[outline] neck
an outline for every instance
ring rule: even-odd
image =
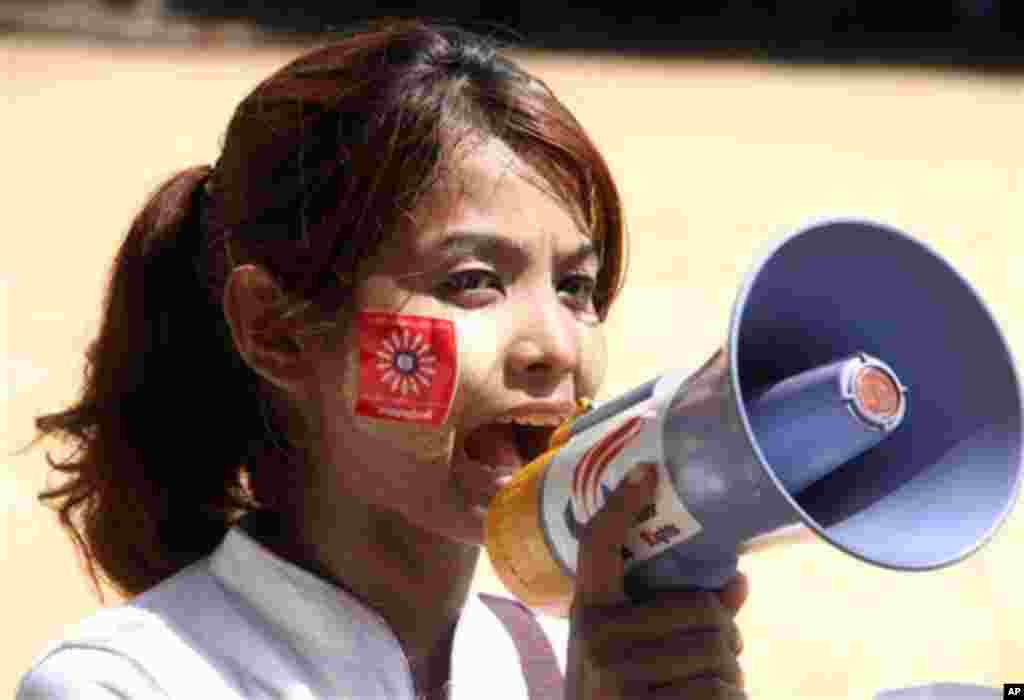
[[[380,615],[398,639],[409,662],[417,695],[435,698],[449,679],[451,653],[455,627],[469,592],[479,554],[479,547],[454,542],[418,528],[394,513],[381,511],[347,499],[344,508],[307,509],[301,522],[282,522],[278,531],[260,536],[264,544],[280,556],[338,585]]]

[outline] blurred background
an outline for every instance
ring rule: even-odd
[[[614,4],[534,0],[494,3],[477,0],[435,0],[426,4],[393,0],[358,0],[341,3],[324,0],[272,1],[238,0],[4,0],[0,5],[0,27],[89,34],[123,42],[173,38],[195,40],[195,25],[204,25],[208,35],[227,28],[273,36],[273,40],[302,41],[312,35],[374,17],[415,15],[451,19],[476,28],[499,27],[520,37],[531,46],[544,49],[781,59],[789,61],[920,64],[998,68],[1022,65],[1021,37],[1024,32],[1024,8],[1009,0],[938,0],[911,11],[882,0],[736,0],[666,3],[656,0]]]
[[[569,3],[438,2],[426,7],[398,3],[252,2],[245,0],[0,0],[4,255],[0,257],[2,359],[6,376],[0,479],[0,561],[2,565],[0,695],[9,695],[34,656],[67,625],[100,606],[55,519],[34,497],[47,478],[44,448],[18,453],[33,438],[32,416],[65,406],[80,388],[83,352],[95,330],[110,260],[136,210],[161,181],[179,168],[215,161],[223,131],[237,102],[272,70],[351,23],[384,15],[443,17],[517,42],[512,54],[547,81],[580,118],[609,160],[625,199],[632,252],[627,289],[608,323],[611,364],[604,394],[611,397],[671,367],[697,368],[724,341],[729,311],[743,275],[762,248],[810,216],[856,213],[895,224],[934,247],[974,284],[1000,323],[1019,361],[1024,349],[1024,283],[1014,267],[1024,251],[1019,235],[1024,219],[1018,186],[1024,150],[1019,135],[1024,116],[1024,18],[1020,4],[996,0],[947,0],[902,13],[898,4],[852,0],[629,3],[606,9]],[[985,549],[961,564],[929,574],[902,574],[869,567],[819,543],[749,555],[740,564],[752,579],[752,596],[740,619],[747,645],[742,659],[753,698],[865,699],[882,689],[942,681],[994,686],[1024,680],[1023,515],[1019,509]],[[501,590],[486,564],[477,579],[480,590]]]

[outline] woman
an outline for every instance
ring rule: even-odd
[[[533,616],[498,599],[469,596],[488,501],[581,400],[596,395],[606,361],[601,326],[623,278],[623,226],[618,195],[606,165],[586,134],[546,86],[497,53],[486,41],[452,28],[405,22],[366,30],[299,58],[264,81],[237,107],[216,165],[184,169],[161,187],[138,215],[116,259],[100,333],[90,350],[85,396],[69,410],[39,418],[40,431],[72,438],[79,449],[59,467],[70,479],[49,493],[95,576],[102,574],[132,600],[94,615],[39,657],[20,685],[19,697],[413,698],[474,697],[489,691],[503,697],[742,697],[734,614],[747,596],[742,577],[717,595],[674,592],[636,606],[623,594],[620,549],[628,523],[651,501],[653,488],[641,464],[586,529],[570,622],[543,621],[547,638],[532,635]],[[550,643],[566,683],[541,665]]]

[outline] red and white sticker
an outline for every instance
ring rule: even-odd
[[[457,373],[457,350],[454,323],[443,319],[386,312],[363,312],[357,314],[359,354],[359,384],[355,407],[355,415],[396,421],[440,425],[447,418],[454,396]]]

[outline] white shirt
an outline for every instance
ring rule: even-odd
[[[280,558],[235,527],[212,554],[127,603],[102,610],[75,626],[64,640],[51,645],[35,662],[18,687],[17,700],[80,698],[101,700],[153,698],[282,699],[416,699],[410,668],[396,637],[381,617],[340,588]],[[451,699],[528,698],[516,647],[503,624],[477,595],[470,595],[456,628],[451,666]],[[564,620],[538,617],[564,674],[568,629]]]

